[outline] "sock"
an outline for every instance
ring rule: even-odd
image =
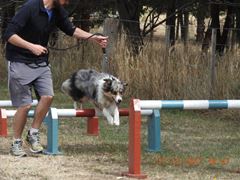
[[[32,127],[29,131],[29,132],[31,136],[34,132],[35,133],[39,132],[39,129],[33,128]]]

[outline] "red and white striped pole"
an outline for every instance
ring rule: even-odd
[[[7,137],[7,119],[6,110],[4,109],[0,109],[0,136],[5,137]]]

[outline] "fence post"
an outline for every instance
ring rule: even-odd
[[[215,98],[213,97],[215,90],[216,73],[216,42],[217,34],[217,30],[218,29],[214,28],[212,30],[211,50],[211,54],[210,67],[211,68],[210,71],[210,99],[211,99]]]
[[[129,170],[127,173],[123,173],[123,175],[130,177],[136,178],[143,179],[147,177],[145,174],[141,174],[141,117],[140,100],[138,99],[132,99],[130,103],[129,112],[129,135],[128,154],[128,164]]]
[[[4,109],[0,109],[0,136],[5,137],[7,137],[7,133],[8,135],[7,130],[7,117],[6,110]]]
[[[111,59],[112,55],[114,55],[118,37],[119,21],[117,18],[106,18],[104,22],[103,29],[103,34],[106,36],[108,36],[108,46],[106,47],[106,51],[103,56],[102,65],[102,71],[108,73],[110,73],[110,64],[109,60]]]
[[[87,121],[87,134],[93,136],[98,136],[99,134],[99,128],[98,117],[94,116],[95,117],[89,117]]]
[[[58,149],[58,116],[57,109],[55,108],[50,108],[50,111],[48,113],[46,118],[45,119],[47,126],[47,149],[44,153],[51,155],[54,155],[61,154]]]
[[[149,117],[148,122],[148,147],[147,151],[152,152],[159,152],[161,149],[161,136],[160,119],[160,111],[158,109],[154,109],[153,112],[153,114]]]

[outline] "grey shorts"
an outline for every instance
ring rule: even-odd
[[[44,67],[39,67],[35,69],[31,68],[25,64],[23,63],[11,62],[10,61],[8,70],[9,88],[11,99],[13,106],[18,107],[26,105],[31,104],[33,99],[32,92],[34,90],[36,94],[37,97],[46,96],[54,96],[52,78],[51,71],[49,67],[48,66]]]

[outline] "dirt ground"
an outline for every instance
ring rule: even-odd
[[[37,155],[31,154],[28,150],[28,157],[18,158],[20,157],[14,157],[9,154],[9,149],[11,142],[11,138],[0,138],[0,180],[19,179],[32,179],[36,180],[49,179],[62,179],[66,180],[77,179],[86,180],[90,179],[94,180],[109,179],[128,179],[128,178],[120,176],[120,173],[127,170],[126,167],[122,167],[119,165],[110,163],[106,159],[108,158],[101,155],[101,159],[94,155],[91,157],[84,155],[71,156],[61,155],[54,156],[44,155]],[[27,150],[27,148],[24,144],[24,148]]]

